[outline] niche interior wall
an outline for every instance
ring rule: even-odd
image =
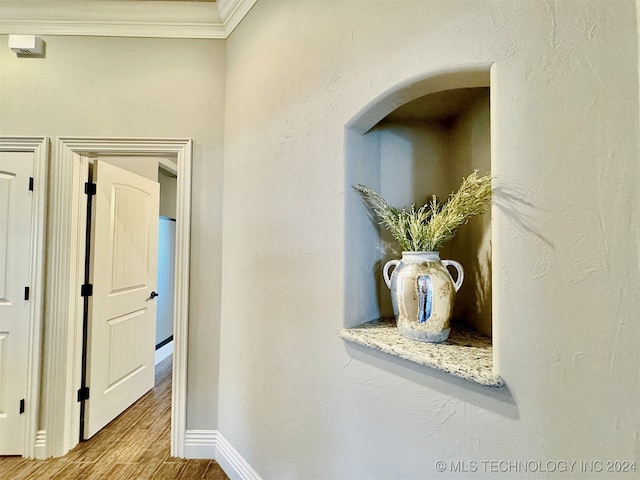
[[[476,169],[483,174],[491,171],[491,97],[489,67],[435,75],[400,85],[371,102],[347,125],[345,149],[345,240],[346,244],[345,299],[345,327],[349,328],[382,317],[393,317],[389,291],[382,277],[382,267],[388,260],[401,257],[400,248],[387,231],[378,224],[352,186],[361,182],[377,191],[391,204],[398,207],[423,204],[434,194],[441,201],[458,188],[463,178]],[[441,258],[458,260],[465,268],[465,281],[457,296],[452,325],[463,323],[490,337],[492,332],[492,270],[491,217],[489,213],[472,219],[460,229],[456,237],[440,250]]]

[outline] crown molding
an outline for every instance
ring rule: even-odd
[[[216,3],[219,13],[225,28],[226,36],[230,35],[257,1],[258,0],[217,0]]]
[[[141,1],[122,0],[28,0],[0,0],[0,34],[26,34],[49,35],[138,37],[226,39],[258,0],[219,0],[215,2]]]

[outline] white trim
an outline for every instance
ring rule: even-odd
[[[172,159],[159,157],[158,160],[159,168],[171,173],[172,174],[177,176],[177,165],[175,161]]]
[[[217,0],[216,4],[217,4],[221,18],[223,23],[226,36],[223,38],[227,38],[239,24],[258,0]]]
[[[190,250],[192,140],[186,139],[60,137],[56,141],[57,156],[52,164],[50,208],[50,224],[49,249],[51,260],[47,278],[48,310],[44,313],[48,327],[45,342],[45,365],[47,369],[44,379],[44,423],[47,433],[47,456],[62,456],[78,443],[78,429],[79,409],[74,397],[79,385],[78,331],[81,327],[80,298],[77,289],[81,283],[79,272],[79,258],[83,259],[83,210],[86,206],[78,187],[84,181],[81,172],[86,165],[88,156],[116,154],[135,155],[172,156],[176,157],[178,172],[177,199],[175,295],[171,450],[172,456],[182,456],[186,423],[187,348]]]
[[[34,458],[39,459],[46,459],[46,430],[38,430],[36,434],[35,440],[34,453]]]
[[[214,459],[220,466],[231,480],[263,480],[260,476],[242,456],[218,430],[186,430],[184,440],[184,446],[185,458]]]
[[[184,458],[193,459],[215,459],[218,431],[216,430],[186,430],[184,440]]]
[[[216,453],[215,459],[231,480],[263,480],[260,476],[242,456],[220,432],[217,432]]]
[[[71,286],[69,303],[71,312],[70,319],[71,326],[69,333],[73,338],[70,360],[72,380],[74,387],[67,398],[66,410],[72,420],[70,424],[65,425],[68,432],[70,448],[77,443],[80,426],[80,405],[74,397],[74,393],[82,385],[82,371],[81,367],[83,347],[83,329],[81,320],[84,313],[84,299],[78,293],[84,280],[85,270],[87,202],[84,193],[84,185],[89,177],[89,173],[91,160],[82,155],[75,155],[75,161],[72,188],[71,230],[76,234],[72,237],[73,241],[70,245],[70,251],[76,253],[71,255],[71,261],[72,273],[69,277],[67,285]]]
[[[192,141],[190,139],[177,153],[178,174],[176,201],[176,232],[174,306],[174,337],[173,372],[171,420],[171,456],[183,457],[184,436],[186,429],[187,371],[188,321],[190,261],[191,190]]]
[[[205,2],[154,2],[152,7],[146,2],[115,0],[85,1],[80,9],[74,0],[32,0],[28,2],[21,0],[0,0],[2,15],[0,22],[0,33],[9,34],[27,34],[50,35],[177,38],[226,39],[258,0],[219,0],[215,3]]]
[[[173,340],[155,351],[155,356],[154,365],[157,365],[164,360],[170,356],[173,352]]]
[[[36,439],[38,430],[40,401],[41,343],[42,339],[45,235],[47,180],[47,171],[49,151],[49,142],[47,137],[0,137],[0,151],[13,151],[28,152],[33,154],[33,171],[34,183],[31,222],[31,265],[30,277],[31,281],[28,341],[28,366],[26,383],[25,410],[25,442],[23,446],[23,456],[29,458],[35,458]]]

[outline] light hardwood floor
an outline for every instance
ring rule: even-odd
[[[188,460],[170,457],[171,356],[156,367],[156,387],[143,397],[91,439],[81,443],[64,457],[45,460],[28,460],[17,457],[0,457],[0,480],[127,480],[160,479],[191,480],[201,479],[214,480],[229,480],[215,460]]]

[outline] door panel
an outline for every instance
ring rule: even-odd
[[[159,183],[150,180],[104,162],[97,160],[94,166],[94,175],[97,191],[93,206],[92,261],[93,295],[90,302],[87,351],[87,385],[90,390],[90,397],[85,404],[85,418],[84,439],[92,436],[154,386],[154,369],[156,301],[150,294],[156,289],[157,273],[157,247],[159,196]]]
[[[9,245],[9,220],[10,210],[11,188],[15,181],[15,173],[11,172],[0,172],[0,303],[4,303],[8,302],[7,281],[7,276],[9,253],[8,249]]]
[[[28,332],[30,317],[30,306],[26,296],[25,287],[30,287],[31,253],[31,229],[32,193],[29,189],[29,178],[33,173],[33,154],[29,152],[0,152],[0,455],[19,455],[23,453],[25,436],[25,416],[20,413],[20,400],[25,399],[28,355]]]
[[[110,295],[122,294],[133,290],[147,287],[147,274],[149,267],[149,252],[150,244],[148,236],[148,224],[139,220],[149,218],[150,210],[150,198],[148,193],[131,187],[127,185],[113,185],[112,190],[113,214],[117,221],[113,222],[110,234],[112,238],[111,251],[113,271]]]
[[[108,363],[110,367],[109,372],[109,380],[106,391],[108,392],[140,371],[144,368],[145,354],[144,350],[137,347],[140,338],[145,338],[147,334],[146,309],[108,320],[109,330],[108,336],[109,340],[109,354]]]

